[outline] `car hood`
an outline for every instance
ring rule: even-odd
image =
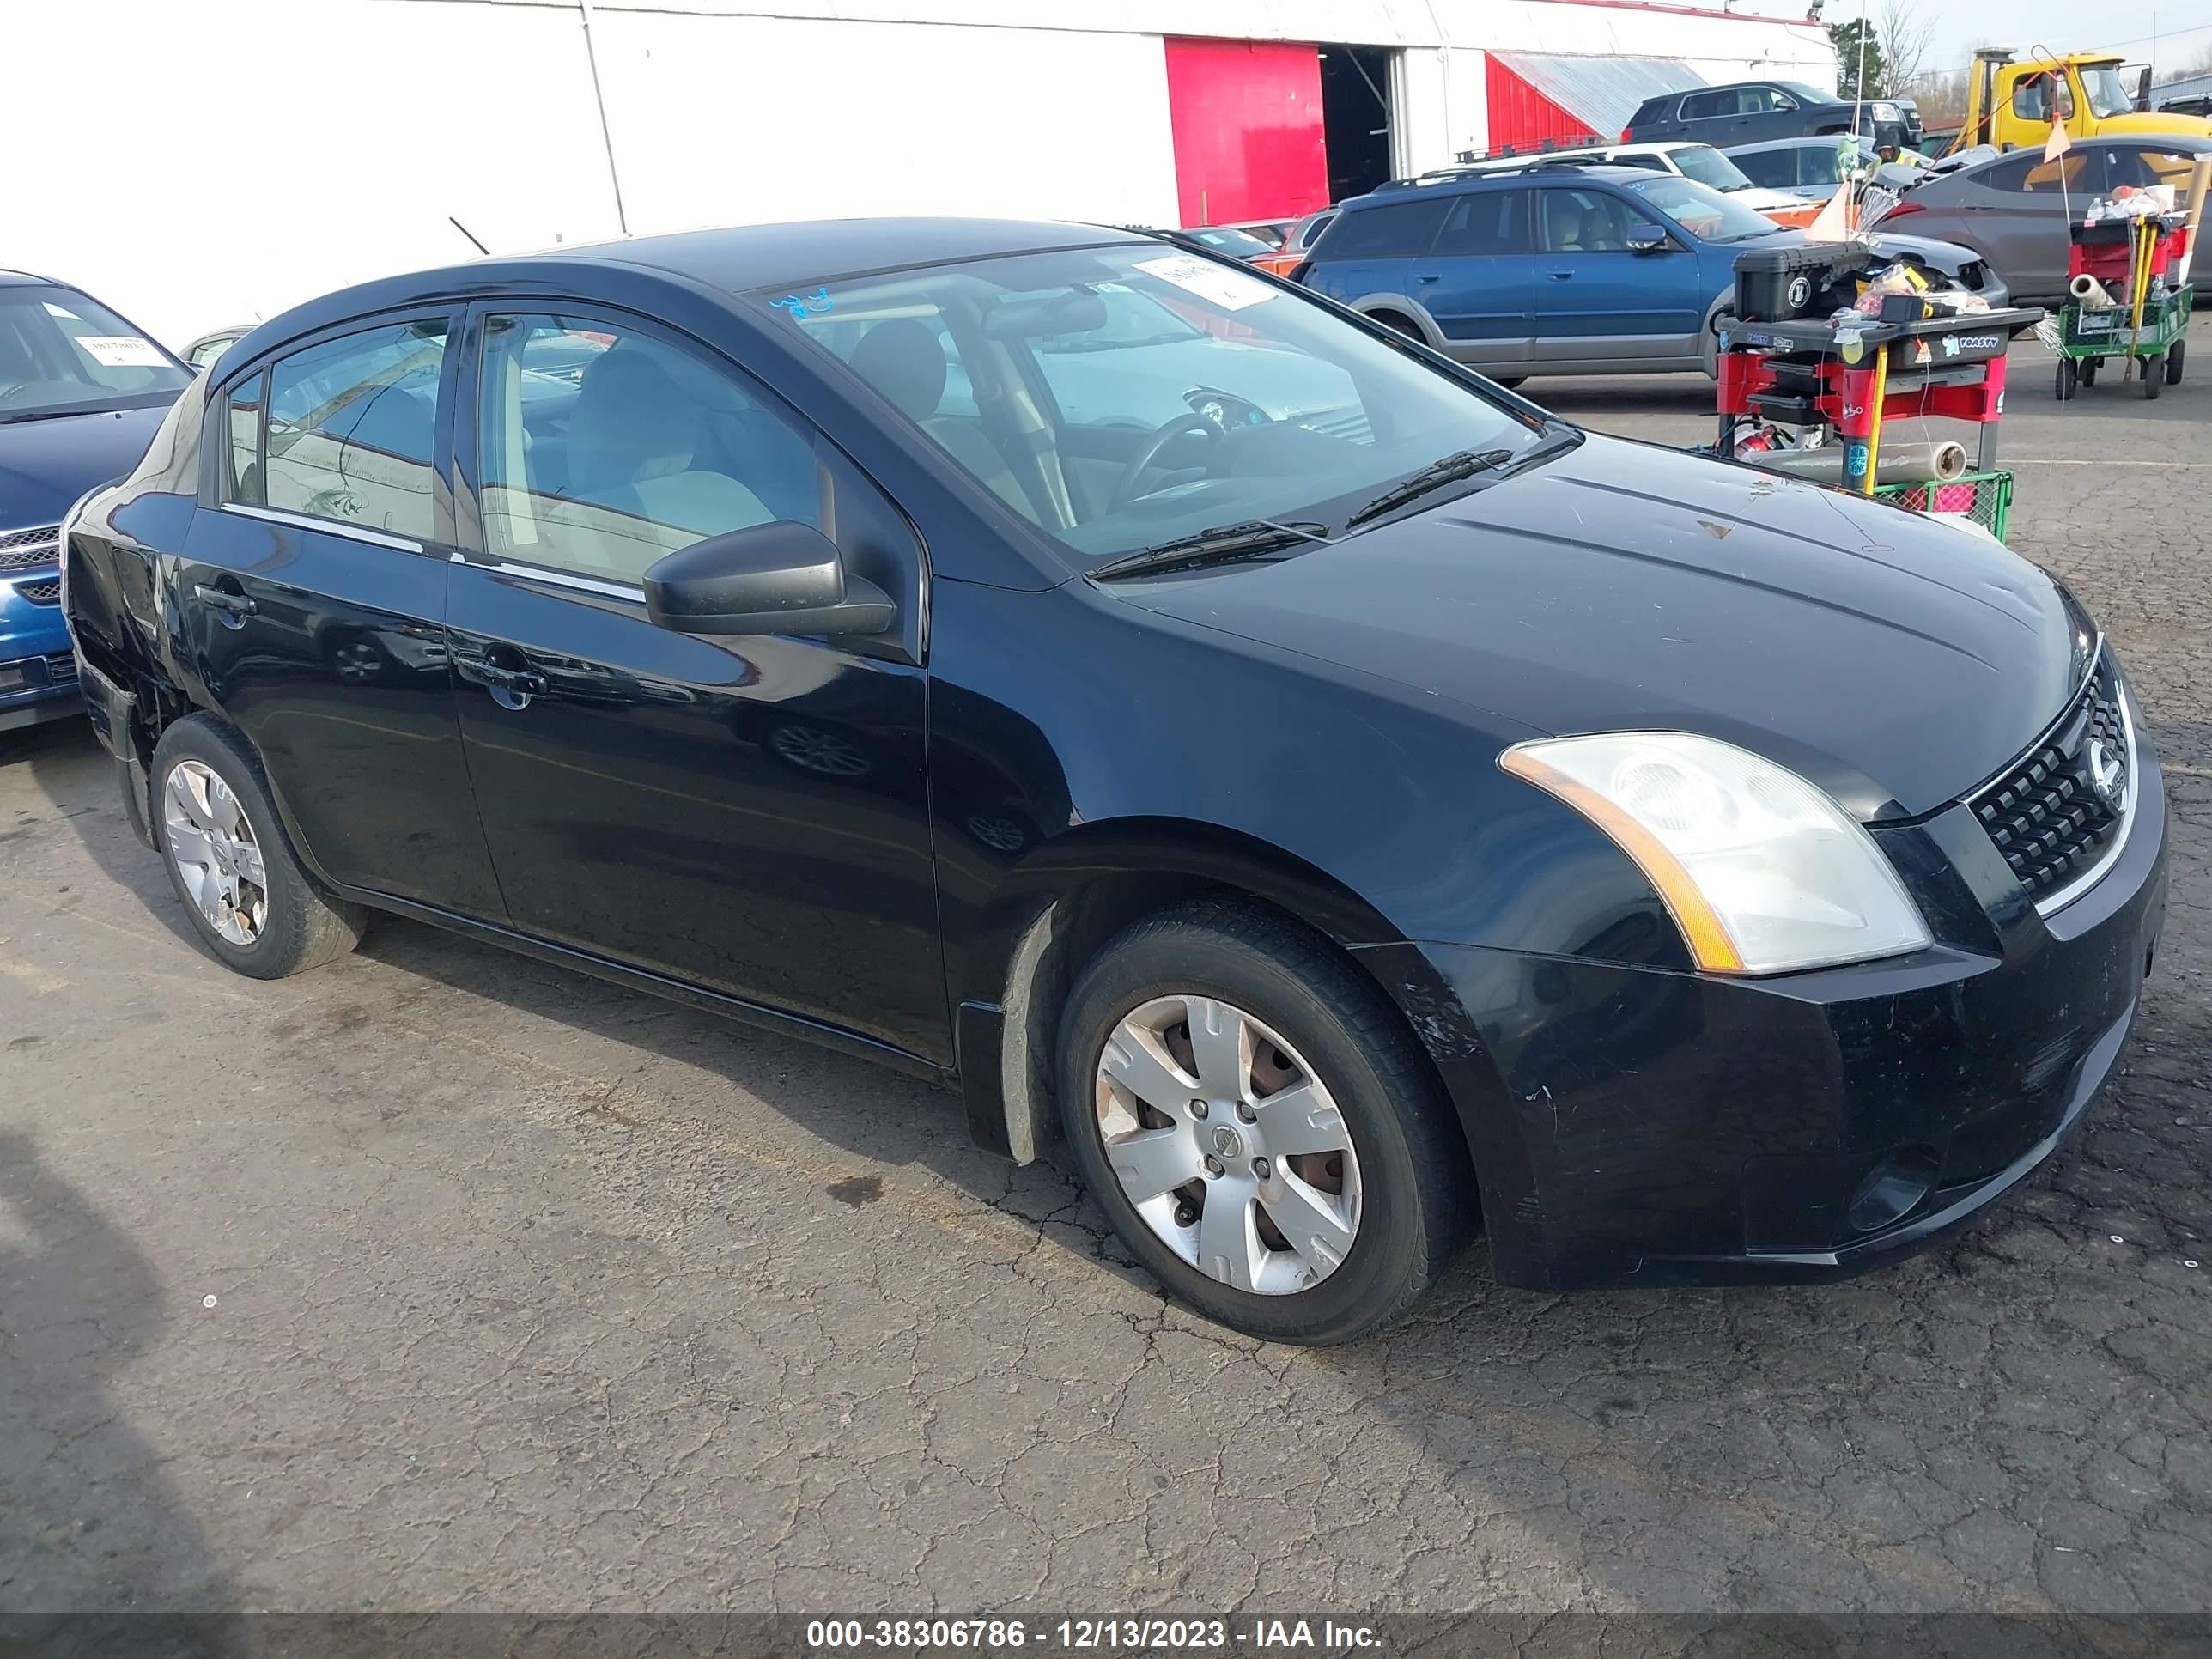
[[[1749,185],[1727,192],[1727,199],[1760,213],[1773,209],[1802,210],[1806,199],[1790,191],[1753,185]]]
[[[1731,741],[1796,769],[1865,821],[1919,816],[1954,800],[2010,763],[2061,710],[2085,668],[2094,631],[2054,581],[1985,537],[1796,479],[1594,434],[1576,451],[1462,498],[1279,562],[1114,586],[1118,596],[1201,625],[1395,681],[1553,735],[1616,730],[1686,730]]]
[[[128,473],[142,457],[168,410],[164,406],[102,411],[0,424],[0,532],[55,524],[86,492]]]
[[[1899,234],[1878,228],[1869,240],[1875,252],[1892,259],[1909,253],[1935,269],[1954,277],[1967,264],[1981,260],[1982,255],[1960,244],[1923,236]],[[1739,243],[1717,244],[1735,252],[1747,248],[1779,247],[1802,245],[1808,240],[1806,230],[1800,228],[1780,228],[1771,234],[1752,238]]]

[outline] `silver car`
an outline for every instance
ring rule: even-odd
[[[2079,141],[2056,160],[2045,162],[2039,150],[2019,149],[1925,181],[1912,188],[1879,222],[1883,231],[1907,231],[1973,248],[1996,270],[2018,303],[2054,303],[2063,299],[2069,275],[2069,219],[2116,188],[2166,184],[2184,187],[2198,155],[2212,153],[2212,139],[2160,134]]]

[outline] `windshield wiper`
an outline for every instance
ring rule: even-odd
[[[1432,463],[1357,509],[1346,519],[1346,528],[1350,530],[1451,483],[1506,465],[1515,459],[1516,451],[1503,447],[1459,452]]]
[[[100,408],[80,408],[35,409],[10,410],[0,405],[0,425],[64,417],[82,414],[103,412]]]
[[[1263,520],[1210,528],[1109,560],[1088,573],[1095,580],[1109,580],[1140,574],[1197,568],[1212,563],[1246,561],[1283,551],[1301,543],[1329,541],[1327,526],[1317,524],[1280,524]]]

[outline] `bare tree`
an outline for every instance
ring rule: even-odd
[[[1875,19],[1875,36],[1884,67],[1882,90],[1893,95],[1910,94],[1926,68],[1936,27],[1932,8],[1915,3],[1915,0],[1885,0]]]

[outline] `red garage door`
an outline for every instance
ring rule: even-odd
[[[1182,224],[1193,225],[1295,216],[1328,205],[1328,186],[1318,49],[1313,45],[1170,38],[1164,44]]]

